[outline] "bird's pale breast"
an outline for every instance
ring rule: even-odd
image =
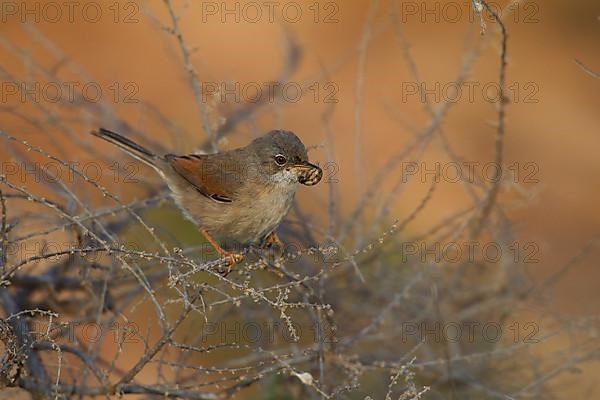
[[[298,185],[297,179],[282,172],[282,176],[274,176],[270,182],[250,182],[239,188],[239,192],[231,203],[222,203],[206,197],[184,182],[170,180],[170,185],[175,197],[176,202],[184,212],[187,218],[199,226],[208,230],[217,237],[224,248],[229,249],[251,245],[259,245],[269,233],[277,227],[290,208]]]

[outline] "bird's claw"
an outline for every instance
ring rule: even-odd
[[[262,247],[264,249],[272,248],[275,246],[279,247],[282,250],[286,249],[284,244],[279,238],[274,231],[267,236],[267,237]]]
[[[227,276],[232,270],[234,265],[240,262],[244,259],[243,255],[239,253],[224,253],[220,255],[225,259],[227,268],[227,270],[223,272],[223,276]]]

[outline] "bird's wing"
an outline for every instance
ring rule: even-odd
[[[241,174],[237,167],[234,157],[227,153],[219,153],[221,154],[199,155],[188,155],[178,156],[169,154],[165,156],[165,160],[170,164],[173,169],[199,192],[205,196],[221,203],[232,203],[235,199],[235,195],[242,183]]]

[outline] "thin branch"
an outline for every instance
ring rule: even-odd
[[[195,100],[203,125],[204,133],[210,141],[211,147],[214,153],[218,151],[218,145],[216,136],[212,131],[207,108],[203,100],[203,94],[201,82],[198,78],[197,73],[191,61],[191,56],[190,51],[183,38],[183,35],[180,29],[179,22],[180,17],[176,13],[172,0],[164,0],[166,6],[169,12],[172,24],[172,34],[176,37],[183,59],[184,67],[189,76]]]

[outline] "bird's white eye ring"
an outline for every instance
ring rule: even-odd
[[[274,158],[276,163],[280,166],[286,165],[287,161],[286,157],[280,154],[277,154]]]

